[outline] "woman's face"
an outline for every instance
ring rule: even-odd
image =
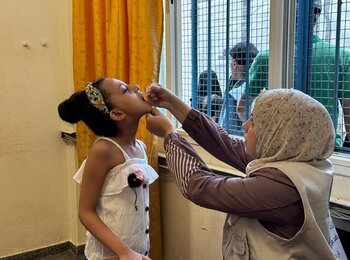
[[[254,125],[252,117],[250,117],[242,126],[245,131],[244,137],[245,139],[244,144],[245,142],[245,151],[247,154],[248,155],[254,159],[256,158],[256,137],[254,129]]]
[[[111,78],[106,78],[103,83],[103,87],[109,97],[109,102],[113,108],[123,111],[127,115],[135,116],[138,117],[151,112],[152,108],[150,104],[144,99],[142,92],[139,91],[139,85],[129,85],[117,79]]]

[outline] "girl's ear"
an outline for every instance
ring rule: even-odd
[[[114,109],[110,111],[109,115],[112,120],[116,121],[120,121],[125,118],[126,114],[125,116],[125,113],[119,110],[115,109]]]

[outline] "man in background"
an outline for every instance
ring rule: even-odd
[[[324,105],[330,114],[334,114],[333,109],[334,92],[335,84],[335,58],[336,50],[335,46],[323,40],[316,35],[312,36],[312,56],[311,63],[308,67],[311,73],[310,88],[309,94]],[[340,134],[340,130],[336,131],[336,147],[350,146],[350,54],[348,50],[340,48],[339,53],[339,71],[338,94],[338,98],[343,109],[346,134],[345,142]],[[249,105],[254,99],[264,88],[268,90],[268,51],[261,51],[252,64],[249,76]],[[245,120],[246,93],[244,93],[238,102],[237,111],[241,119]],[[315,0],[314,5],[314,23],[315,25],[322,11],[322,5],[321,0]]]

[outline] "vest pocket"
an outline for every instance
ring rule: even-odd
[[[248,250],[247,246],[247,242],[238,237],[236,237],[232,236],[228,245],[224,253],[224,259],[227,260],[248,260],[249,258]]]
[[[246,224],[244,218],[232,218],[228,217],[227,221],[224,228],[225,230],[224,240],[223,242],[224,250],[223,254],[225,260],[233,260],[237,259],[248,260],[249,258],[249,253],[247,240],[246,235]]]
[[[245,242],[242,238],[238,237],[235,237],[232,241],[232,248],[233,252],[239,255],[244,255],[246,250],[246,240]]]

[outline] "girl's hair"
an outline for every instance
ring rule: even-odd
[[[117,133],[116,125],[115,124],[108,114],[104,113],[90,103],[90,102],[84,89],[71,95],[71,97],[60,103],[58,107],[58,112],[61,119],[67,122],[72,123],[76,123],[81,120],[93,131],[96,135],[101,136],[111,137],[116,135]],[[109,102],[109,97],[106,93],[101,87],[104,80],[104,78],[96,79],[92,84],[92,86],[98,89],[101,93],[103,97],[105,103],[108,109],[111,109],[111,106]]]

